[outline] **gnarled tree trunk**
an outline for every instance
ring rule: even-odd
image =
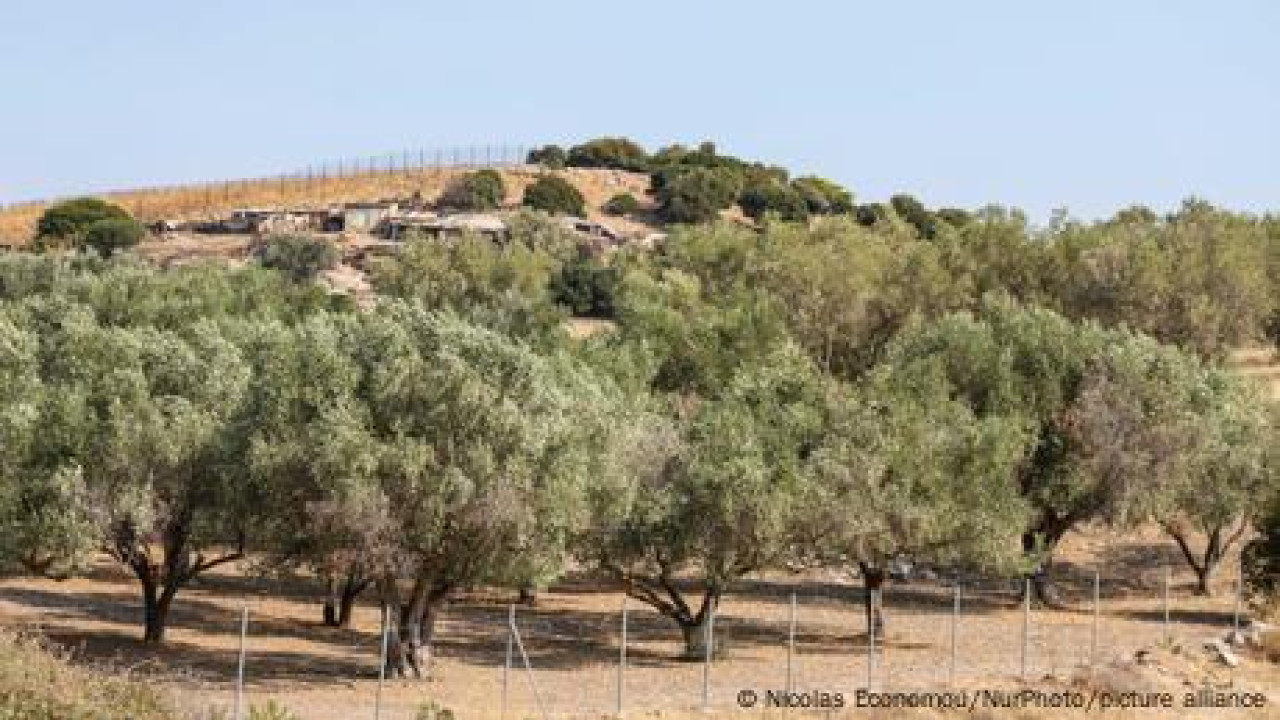
[[[1249,526],[1247,518],[1239,518],[1234,530],[1230,529],[1231,523],[1205,528],[1205,546],[1203,552],[1198,555],[1191,546],[1190,534],[1183,525],[1175,522],[1162,523],[1162,528],[1175,542],[1184,558],[1197,577],[1196,588],[1197,594],[1208,597],[1213,593],[1212,583],[1213,575],[1230,550],[1244,534]]]
[[[864,581],[865,592],[864,603],[867,630],[869,637],[873,634],[875,638],[883,638],[885,630],[885,619],[880,595],[888,575],[883,567],[866,563],[859,563],[859,568]]]
[[[1046,515],[1036,528],[1023,534],[1022,541],[1023,550],[1029,556],[1041,555],[1038,567],[1027,576],[1031,583],[1034,596],[1040,603],[1051,608],[1062,608],[1064,604],[1061,599],[1054,584],[1052,575],[1053,555],[1062,538],[1076,524],[1072,516]]]
[[[326,597],[323,609],[323,621],[326,626],[346,628],[350,626],[355,602],[371,582],[354,572],[348,572],[340,584],[336,578],[331,577],[326,580]]]
[[[163,640],[171,607],[180,589],[203,572],[243,557],[243,538],[238,542],[236,550],[209,559],[189,547],[192,519],[192,512],[176,513],[174,519],[163,528],[161,534],[161,552],[158,560],[153,557],[151,547],[132,524],[122,523],[113,529],[111,543],[105,549],[114,559],[130,568],[142,587],[144,628],[143,641],[148,645],[159,645]]]
[[[178,586],[170,584],[159,586],[153,581],[143,581],[144,617],[144,643],[151,645],[159,645],[163,640],[172,603],[177,594]]]
[[[386,629],[388,645],[386,671],[389,676],[405,678],[411,674],[415,680],[429,677],[436,621],[445,601],[452,589],[451,585],[420,576],[415,582],[407,603],[401,603],[395,579],[385,579],[380,583],[385,608],[390,610],[385,614],[391,626]]]
[[[711,583],[704,587],[698,609],[694,611],[671,577],[667,573],[651,578],[646,578],[631,576],[619,570],[614,571],[622,581],[627,595],[648,604],[664,616],[674,621],[680,629],[684,648],[682,659],[699,661],[705,658],[708,647],[708,635],[714,633],[713,617],[722,594],[720,587]],[[711,649],[714,654],[720,651],[720,644],[713,639]]]

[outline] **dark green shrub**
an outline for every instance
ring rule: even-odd
[[[502,206],[506,196],[506,189],[504,181],[499,173],[490,168],[460,175],[453,179],[444,190],[438,202],[441,207],[462,210],[479,211],[496,209]]]
[[[549,169],[560,169],[566,166],[568,159],[568,154],[564,148],[558,145],[546,145],[539,148],[532,149],[528,154],[526,162],[531,165],[540,165]]]
[[[1266,513],[1256,522],[1258,534],[1244,549],[1241,557],[1242,569],[1249,596],[1255,605],[1270,611],[1280,607],[1280,497],[1271,500]]]
[[[709,222],[717,218],[719,211],[732,206],[737,200],[742,187],[739,177],[734,172],[718,169],[694,167],[668,177],[656,191],[660,204],[660,213],[666,222],[691,224]]]
[[[60,202],[46,209],[37,222],[37,237],[47,242],[60,240],[72,245],[78,245],[82,234],[92,225],[100,220],[117,219],[132,220],[131,215],[121,207],[97,198],[85,197]]]
[[[966,210],[957,208],[942,208],[935,213],[937,218],[954,228],[961,228],[967,226],[973,221],[973,217],[972,213]]]
[[[550,288],[554,301],[570,309],[574,315],[608,318],[613,317],[615,309],[614,299],[620,279],[618,271],[613,267],[604,265],[590,257],[580,256],[564,264],[558,274],[553,277]]]
[[[811,176],[798,178],[792,182],[792,186],[804,201],[809,212],[818,215],[846,214],[853,212],[854,208],[853,197],[850,192],[838,184],[826,179]]]
[[[261,250],[261,262],[263,266],[276,270],[296,283],[304,283],[315,279],[320,273],[335,268],[340,258],[340,254],[336,246],[330,240],[304,235],[279,235],[266,238]]]
[[[915,228],[920,237],[928,239],[934,237],[936,233],[935,220],[933,216],[922,203],[912,196],[904,194],[898,194],[891,197],[890,203],[894,210],[900,218]]]
[[[757,220],[769,213],[775,214],[785,221],[792,222],[803,222],[808,220],[809,209],[800,193],[791,186],[773,181],[748,186],[739,197],[739,204],[745,214]]]
[[[553,214],[562,214],[580,216],[585,215],[585,201],[582,195],[573,184],[560,177],[552,175],[542,175],[525,189],[522,202],[524,206]]]
[[[855,218],[858,223],[865,227],[872,227],[884,223],[889,218],[889,208],[885,205],[881,203],[869,203],[856,206],[854,213]]]
[[[568,154],[567,164],[572,167],[620,169],[637,172],[646,172],[649,168],[649,158],[647,152],[640,145],[626,138],[606,138],[596,139],[571,147]]]
[[[608,200],[603,207],[604,212],[610,215],[619,216],[629,215],[637,212],[640,208],[640,202],[631,193],[619,193]]]
[[[140,223],[130,217],[113,217],[99,220],[91,224],[82,232],[80,246],[95,249],[103,258],[109,258],[118,251],[130,248],[136,245],[144,238],[146,230]]]

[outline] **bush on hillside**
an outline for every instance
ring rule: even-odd
[[[629,139],[605,137],[596,139],[571,147],[568,154],[567,164],[572,167],[617,169],[638,172],[646,172],[649,168],[649,157],[644,148]]]
[[[792,186],[804,201],[809,212],[820,215],[845,214],[853,212],[854,206],[852,193],[836,183],[823,178],[810,176],[798,178],[792,182]]]
[[[539,165],[549,169],[561,169],[567,164],[568,154],[564,148],[558,145],[546,145],[542,147],[531,149],[527,156],[526,163],[532,165]]]
[[[884,223],[888,220],[890,211],[888,207],[882,203],[870,203],[866,204],[857,205],[854,211],[854,217],[859,224],[865,227],[873,227]]]
[[[146,230],[140,223],[129,217],[114,217],[99,220],[91,224],[84,230],[80,243],[81,247],[95,249],[103,258],[110,258],[118,251],[130,248],[138,244],[144,238]]]
[[[585,215],[585,199],[573,184],[560,177],[552,175],[543,175],[525,189],[522,202],[524,206],[549,213],[579,216]]]
[[[502,206],[506,196],[506,189],[504,181],[499,173],[490,168],[460,175],[453,179],[444,190],[438,202],[439,206],[452,209],[474,211],[494,210]]]
[[[954,228],[961,228],[966,226],[973,222],[973,214],[969,211],[957,208],[941,208],[935,214],[936,218],[944,222],[948,225]]]
[[[84,234],[94,224],[104,220],[125,220],[132,221],[132,216],[124,209],[116,205],[95,197],[83,197],[60,202],[46,209],[37,221],[35,248],[41,250],[59,247],[83,247]]]
[[[555,302],[570,309],[574,315],[607,318],[613,317],[615,309],[615,298],[620,280],[618,270],[593,258],[582,256],[565,263],[551,282],[551,291]]]
[[[739,197],[739,205],[748,216],[758,220],[769,214],[774,214],[784,221],[793,222],[806,222],[809,215],[809,209],[804,199],[798,191],[791,186],[771,181],[748,186]]]
[[[267,238],[261,252],[261,261],[264,266],[278,271],[296,283],[303,283],[312,281],[321,273],[336,267],[340,258],[340,254],[335,244],[327,239],[304,235],[280,235]]]
[[[733,172],[717,169],[694,167],[667,178],[656,191],[660,204],[660,213],[666,222],[692,224],[711,222],[718,217],[719,211],[731,207],[737,200],[742,188],[740,179]]]
[[[890,204],[899,217],[914,227],[921,238],[930,239],[936,235],[936,227],[935,218],[922,203],[911,195],[903,194],[896,194],[890,198]]]
[[[603,209],[607,214],[615,216],[625,216],[638,212],[641,206],[639,201],[635,196],[630,193],[620,193],[615,195],[604,204]]]

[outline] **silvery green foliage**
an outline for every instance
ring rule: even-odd
[[[796,527],[796,550],[800,558],[836,565],[884,568],[892,558],[903,556],[953,567],[1006,571],[1020,567],[1019,537],[1029,518],[1029,508],[1013,478],[1027,438],[1017,422],[1004,418],[977,418],[965,405],[950,400],[941,386],[924,398],[894,393],[892,388],[873,385],[859,390],[833,389],[830,400],[830,418],[825,432],[807,461],[811,478]]]
[[[375,313],[356,316],[320,314],[294,327],[264,326],[251,332],[245,346],[255,370],[244,422],[250,429],[245,452],[251,473],[276,508],[267,524],[279,560],[304,560],[334,571],[358,565],[364,574],[420,575],[450,587],[484,580],[545,582],[561,570],[568,541],[585,519],[584,492],[603,445],[591,441],[605,431],[611,400],[593,376],[566,356],[544,353],[451,315],[430,313],[419,305],[387,302]]]
[[[37,298],[9,311],[38,338],[38,384],[14,418],[31,415],[38,432],[31,437],[17,463],[21,501],[28,507],[14,519],[25,547],[21,553],[36,565],[73,566],[89,549],[114,548],[121,542],[137,549],[162,537],[177,523],[183,526],[185,549],[195,553],[206,542],[225,542],[231,537],[227,522],[240,495],[225,452],[227,421],[238,407],[248,376],[238,351],[212,323],[197,321],[182,331],[100,325],[90,308],[54,298]]]
[[[1083,522],[1100,520],[1123,524],[1138,520],[1190,514],[1217,522],[1232,514],[1270,479],[1260,454],[1266,447],[1262,405],[1222,371],[1210,367],[1191,354],[1132,331],[1105,329],[1089,322],[1076,324],[1049,310],[1020,307],[1007,300],[988,298],[976,313],[956,313],[907,330],[895,340],[880,373],[887,385],[923,400],[938,383],[981,419],[1000,418],[1018,425],[1026,439],[1013,475],[1020,492],[1033,509],[1027,540],[1037,539],[1049,550],[1063,534]],[[1203,489],[1205,475],[1219,479],[1213,490]]]
[[[805,480],[803,454],[819,435],[822,421],[820,403],[821,385],[811,363],[795,348],[783,345],[760,362],[740,369],[718,399],[674,401],[673,407],[639,405],[626,416],[611,453],[612,461],[593,498],[596,505],[593,530],[581,544],[583,555],[623,581],[630,594],[648,602],[683,625],[698,623],[703,612],[689,605],[673,585],[679,576],[695,580],[703,597],[717,597],[745,574],[771,566],[784,554]]]
[[[594,419],[605,401],[583,369],[563,358],[542,355],[528,346],[447,315],[430,314],[418,306],[388,305],[382,313],[367,317],[361,333],[365,349],[370,434],[378,447],[377,490],[386,497],[400,535],[400,548],[420,569],[431,568],[438,581],[450,584],[470,583],[504,573],[522,550],[540,548],[558,552],[584,512],[583,495],[595,451],[586,435],[600,426]]]

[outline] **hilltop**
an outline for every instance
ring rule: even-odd
[[[213,221],[241,208],[319,208],[346,203],[369,202],[419,195],[428,202],[435,202],[450,182],[476,168],[453,167],[369,173],[341,177],[231,181],[158,189],[103,193],[104,198],[124,208],[143,223]],[[653,210],[653,203],[646,196],[650,178],[645,173],[603,168],[569,168],[553,170],[527,165],[494,169],[502,176],[507,190],[506,206],[517,206],[526,187],[542,174],[550,173],[564,178],[576,187],[586,201],[588,220],[604,220],[623,233],[643,233],[652,227],[643,210]],[[36,222],[49,203],[29,203],[0,209],[0,243],[18,247],[27,244],[35,234]],[[642,211],[630,217],[607,217],[601,207],[618,193],[630,193],[642,202]]]

